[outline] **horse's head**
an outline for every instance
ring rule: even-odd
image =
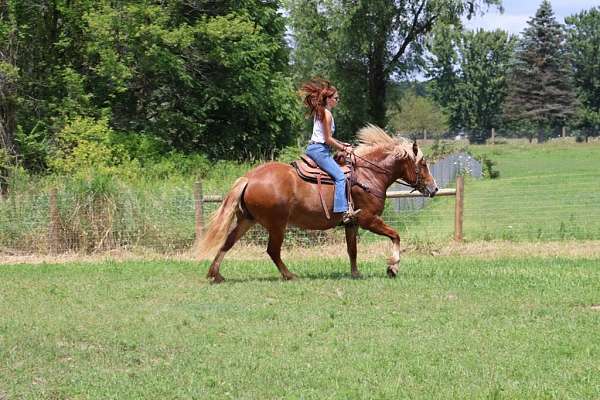
[[[412,155],[403,159],[407,161],[404,163],[405,167],[401,178],[414,188],[427,197],[433,197],[437,193],[438,189],[435,179],[431,174],[427,163],[421,151],[418,146],[415,140],[412,145]]]
[[[361,143],[355,154],[367,168],[387,175],[387,185],[398,179],[402,179],[407,184],[420,192],[425,196],[432,197],[437,193],[438,188],[434,178],[430,173],[429,168],[416,142],[412,143],[405,138],[393,138],[380,128],[373,125],[368,125],[358,131],[358,136]]]

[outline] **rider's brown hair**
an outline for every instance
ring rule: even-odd
[[[325,109],[328,98],[333,96],[337,93],[337,89],[327,80],[319,78],[315,78],[303,84],[300,89],[301,93],[304,98],[303,101],[308,110],[307,115],[315,117],[318,121],[323,121],[325,113]]]

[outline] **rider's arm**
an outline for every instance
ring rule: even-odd
[[[324,120],[322,121],[323,131],[325,143],[334,149],[344,151],[352,147],[347,145],[337,140],[332,137],[331,126],[332,117],[330,112],[326,109],[324,115]]]

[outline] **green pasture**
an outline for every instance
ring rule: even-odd
[[[112,262],[0,266],[0,399],[227,399],[595,399],[600,398],[600,260],[544,258],[482,260],[467,258],[405,257],[397,280],[385,278],[384,254],[380,259],[361,264],[364,279],[350,280],[346,259],[323,261],[291,260],[289,268],[303,278],[294,282],[281,282],[271,262],[244,262],[226,259],[222,270],[228,281],[222,285],[209,285],[203,276],[207,265],[190,262]]]
[[[513,145],[507,144],[479,146],[470,145],[469,150],[475,157],[485,156],[495,162],[494,170],[501,172],[498,179],[474,179],[466,176],[465,185],[464,216],[464,236],[466,240],[505,240],[528,241],[600,239],[600,144],[558,143],[548,143],[543,145],[529,144]],[[390,203],[384,215],[401,233],[404,239],[418,243],[447,240],[452,237],[454,229],[454,207],[455,201],[453,197],[434,198],[422,211],[394,213]]]

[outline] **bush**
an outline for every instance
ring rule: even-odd
[[[496,166],[496,163],[485,155],[480,155],[479,159],[482,164],[482,170],[484,178],[495,179],[499,177],[501,173],[493,168]]]
[[[305,153],[305,147],[296,145],[292,145],[294,146],[289,146],[282,149],[278,157],[278,161],[285,163],[289,163],[293,161],[298,159],[301,155]]]
[[[115,172],[114,167],[118,166],[129,160],[125,147],[114,142],[114,132],[108,125],[108,119],[104,118],[98,120],[88,117],[77,116],[67,123],[57,136],[57,143],[51,152],[48,164],[53,171],[61,175],[73,175],[83,170],[94,169],[103,170],[107,172]]]

